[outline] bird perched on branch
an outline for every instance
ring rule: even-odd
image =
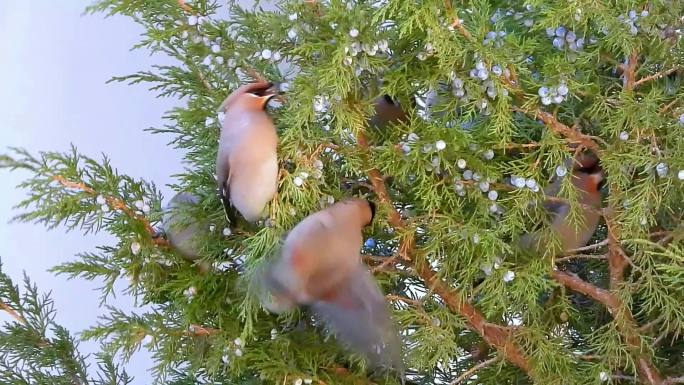
[[[578,192],[577,202],[582,205],[580,209],[579,221],[575,224],[570,223],[569,217],[571,208],[569,203],[555,200],[547,200],[544,204],[545,209],[552,215],[550,226],[560,241],[560,249],[551,250],[553,255],[585,246],[591,239],[597,228],[601,217],[600,211],[602,198],[600,190],[605,177],[604,171],[599,164],[599,160],[592,152],[578,155],[573,165],[572,160],[565,166],[573,171],[567,176],[562,176],[555,179],[544,191],[547,196],[556,197],[560,191],[564,178],[569,177],[572,184]],[[541,236],[539,231],[523,235],[519,242],[520,249],[540,255],[549,250],[550,240]]]
[[[269,310],[276,313],[288,311],[299,305],[309,306],[313,313],[335,333],[340,341],[369,358],[372,363],[384,366],[393,366],[403,374],[400,341],[389,314],[387,302],[374,279],[359,257],[363,239],[361,230],[372,222],[376,206],[371,202],[361,199],[349,199],[332,205],[307,217],[292,229],[285,239],[279,258],[272,263],[262,265],[261,270],[255,275],[263,304]]]
[[[199,197],[193,194],[186,192],[180,192],[173,197],[166,206],[162,222],[163,235],[169,242],[172,249],[189,261],[197,261],[200,257],[201,243],[200,245],[201,238],[209,233],[209,224],[205,222],[199,222],[193,218],[191,222],[181,216],[181,212],[199,204]],[[210,266],[206,263],[200,263],[200,269],[203,271],[208,271]]]
[[[232,225],[236,223],[233,207],[248,221],[253,222],[262,218],[266,207],[275,195],[277,190],[278,168],[277,150],[278,138],[274,123],[265,110],[268,101],[278,94],[271,90],[273,83],[257,82],[242,86],[229,95],[221,105],[220,111],[225,111],[225,118],[222,125],[216,164],[216,175],[219,192],[226,214]]]

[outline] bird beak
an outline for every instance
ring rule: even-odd
[[[278,93],[276,89],[272,86],[267,89],[260,95],[261,103],[261,107],[265,109],[268,102],[273,98],[278,95]]]

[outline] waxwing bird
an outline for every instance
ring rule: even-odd
[[[220,110],[225,111],[225,118],[222,125],[216,164],[216,176],[220,195],[229,220],[233,226],[237,220],[231,207],[236,209],[247,221],[254,222],[262,217],[266,207],[275,195],[277,190],[278,167],[277,152],[278,137],[274,123],[265,110],[267,102],[278,93],[269,90],[273,84],[266,82],[258,82],[242,86],[229,95],[221,105]]]
[[[397,123],[406,121],[408,117],[406,113],[398,102],[394,100],[388,95],[384,95],[376,99],[374,105],[375,113],[369,121],[370,126],[376,128],[383,128],[392,123]]]
[[[553,216],[550,226],[560,240],[560,250],[553,250],[554,255],[569,250],[585,246],[590,241],[598,226],[601,217],[600,212],[602,197],[600,191],[605,176],[603,170],[598,164],[598,158],[591,156],[582,156],[577,159],[574,169],[570,175],[571,182],[578,192],[578,202],[582,205],[579,223],[575,225],[569,222],[568,218],[571,208],[567,202],[549,201],[545,202],[544,207]],[[537,232],[524,235],[520,240],[519,245],[523,250],[530,250],[542,255],[548,248],[548,241],[543,240]],[[549,196],[556,196],[560,190],[563,178],[556,178],[544,192]]]
[[[386,300],[374,279],[362,261],[360,255],[363,240],[362,229],[371,223],[375,210],[374,204],[362,199],[350,199],[332,205],[307,217],[292,229],[285,239],[279,257],[272,263],[263,265],[262,270],[256,274],[261,298],[265,308],[278,314],[300,305],[309,306],[318,319],[337,335],[338,340],[369,358],[374,365],[393,366],[403,374],[400,341],[390,316]]]
[[[162,227],[165,236],[173,250],[174,250],[186,259],[194,262],[200,258],[201,243],[201,238],[209,233],[209,224],[204,222],[199,222],[193,219],[182,216],[180,211],[186,211],[192,207],[199,204],[199,199],[196,195],[186,192],[180,192],[173,197],[166,206],[162,222]],[[200,268],[205,271],[209,265],[200,263]]]

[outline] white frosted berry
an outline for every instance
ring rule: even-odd
[[[629,138],[629,133],[625,131],[622,131],[619,135],[619,139],[623,141],[627,141]]]
[[[680,169],[682,170],[679,170],[678,175],[678,179],[680,180],[684,180],[684,169]]]
[[[435,148],[439,151],[444,150],[446,147],[446,142],[442,140],[438,140],[435,144]]]
[[[349,31],[349,35],[353,38],[355,38],[359,36],[359,32],[358,29],[354,28]]]
[[[187,21],[188,25],[189,25],[193,26],[198,24],[198,17],[194,15],[192,15],[188,17]]]
[[[566,84],[561,84],[557,87],[557,91],[559,95],[566,96],[569,92],[569,90]]]
[[[222,233],[223,233],[224,236],[230,236],[232,233],[231,229],[227,227],[225,228],[224,228]]]
[[[516,177],[518,176],[514,177],[514,179],[512,176],[511,180],[512,184],[518,188],[524,188],[526,185],[526,179],[521,177]]]
[[[109,206],[106,204],[104,204],[100,206],[101,211],[105,213],[109,212],[110,210]]]
[[[290,29],[288,32],[288,38],[292,40],[296,39],[298,35],[297,31],[294,29]]]
[[[297,13],[293,13],[289,15],[288,14],[288,19],[291,21],[296,21],[298,19],[298,15]]]
[[[454,184],[455,191],[463,191],[465,187],[465,185],[461,182],[459,181]]]
[[[303,380],[301,378],[297,378],[293,383],[295,385],[301,385],[303,384]]]
[[[488,160],[492,160],[494,157],[494,151],[491,149],[487,149],[483,154],[484,159]]]
[[[277,330],[275,328],[271,330],[271,339],[276,339],[278,334]]]
[[[668,174],[669,170],[669,165],[668,167],[667,163],[661,162],[656,165],[656,171],[659,177],[664,177]]]
[[[243,343],[244,343],[242,339],[238,337],[234,340],[234,344],[237,346],[241,346],[240,347],[244,346]]]
[[[224,364],[228,364],[230,361],[230,356],[228,355],[223,355],[222,357],[222,361]]]
[[[463,169],[466,167],[467,163],[465,159],[459,159],[457,162],[457,164],[458,168]]]
[[[548,105],[552,104],[553,100],[551,97],[546,96],[541,98],[541,101],[543,105]]]
[[[477,233],[473,235],[472,238],[473,243],[478,244],[479,244],[481,239],[479,235],[479,233],[478,235]]]
[[[538,91],[538,95],[541,97],[545,97],[549,95],[550,91],[548,87],[544,86],[542,87],[540,87]]]
[[[242,357],[243,353],[241,349],[240,350],[239,348],[235,350],[235,355],[238,357]]]
[[[472,180],[473,178],[473,171],[471,170],[465,170],[463,173],[463,179],[466,180]]]
[[[215,230],[215,225],[211,224],[209,227],[209,231],[213,233]]]
[[[532,178],[527,178],[529,179],[526,179],[525,183],[528,188],[533,189],[537,186],[537,184],[536,180]]]
[[[215,44],[211,46],[211,51],[214,53],[218,53],[222,50],[221,49],[220,45],[216,44]]]
[[[565,165],[561,165],[557,166],[555,171],[557,176],[562,177],[566,175],[568,171]]]
[[[100,205],[102,205],[106,204],[106,198],[100,195],[96,199],[96,203]]]
[[[509,270],[509,271],[506,272],[503,277],[504,282],[510,282],[515,279],[515,274],[514,272]]]
[[[492,190],[488,192],[488,199],[494,201],[498,199],[498,192],[496,190]]]
[[[494,214],[498,212],[499,210],[498,204],[494,203],[490,205],[489,210],[490,212]]]
[[[192,299],[197,293],[197,289],[193,286],[190,287],[184,291],[184,295],[190,299]]]
[[[298,176],[294,178],[293,183],[298,187],[302,186],[304,182],[304,179],[299,176]]]
[[[262,59],[269,60],[267,59],[271,59],[273,53],[272,52],[270,49],[264,49],[263,51],[262,49],[261,55]]]
[[[481,270],[483,271],[486,276],[491,276],[493,272],[493,269],[491,264],[487,263],[481,266]]]
[[[679,123],[684,125],[684,114],[681,114],[679,117]]]
[[[479,186],[480,190],[484,193],[489,191],[490,186],[489,182],[485,181],[481,181],[479,184]]]
[[[227,66],[231,69],[235,68],[237,65],[237,60],[233,58],[229,58],[227,62]]]
[[[140,253],[141,249],[141,245],[137,242],[133,242],[130,247],[131,251],[134,254],[132,255],[137,255]]]
[[[472,179],[475,181],[480,181],[482,178],[483,177],[479,174],[480,173],[474,172],[472,176]]]
[[[603,371],[599,373],[599,377],[600,381],[605,382],[609,380],[610,379],[610,375],[606,372],[603,372]]]

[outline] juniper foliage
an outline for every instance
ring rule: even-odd
[[[167,113],[167,125],[149,131],[168,136],[188,167],[173,188],[196,193],[201,202],[191,217],[213,225],[202,241],[203,261],[215,266],[208,273],[171,252],[154,230],[162,215],[162,198],[153,184],[117,173],[106,158],[99,161],[77,153],[45,152],[35,156],[17,148],[1,159],[3,168],[27,168],[35,174],[20,186],[29,191],[17,219],[84,231],[107,231],[120,240],[55,268],[55,272],[88,279],[104,279],[103,303],[117,279],[126,279],[141,303],[154,305],[154,311],[137,316],[114,309],[83,336],[108,342],[108,348],[129,357],[149,334],[159,382],[190,383],[199,376],[223,383],[301,383],[308,379],[321,384],[398,383],[396,376],[370,371],[361,358],[351,355],[323,335],[305,310],[278,317],[266,313],[249,293],[249,273],[273,253],[283,235],[305,216],[334,200],[361,193],[379,202],[379,212],[362,251],[393,306],[393,314],[402,331],[409,380],[415,383],[542,384],[637,383],[667,385],[684,381],[684,319],[682,207],[684,200],[684,45],[682,38],[684,3],[677,0],[526,1],[510,2],[491,0],[282,1],[266,10],[223,1],[101,0],[89,12],[128,15],[146,29],[137,48],[167,54],[178,63],[112,79],[133,84],[144,83],[161,97],[179,97],[185,105]],[[281,170],[278,196],[270,205],[269,226],[245,227],[225,237],[221,231],[227,225],[215,191],[214,168],[221,117],[215,109],[240,84],[265,77],[287,91],[270,111],[279,129]],[[551,251],[531,258],[512,246],[521,235],[537,229],[548,232],[549,219],[543,209],[544,189],[569,157],[584,149],[596,152],[607,175],[601,224],[588,249],[563,255]],[[410,120],[379,131],[368,125],[375,99],[387,93],[409,112]],[[581,227],[577,192],[566,177],[556,198],[571,204],[570,222]],[[522,178],[526,187],[517,188],[509,182]]]

